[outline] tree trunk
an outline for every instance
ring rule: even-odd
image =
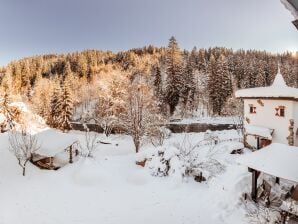
[[[26,165],[27,161],[23,163],[25,164],[23,166],[20,159],[18,159],[18,163],[19,165],[22,169],[22,175],[25,176],[26,172]]]
[[[138,153],[140,148],[140,142],[138,138],[136,137],[135,136],[133,142],[134,140],[134,142],[136,153]]]

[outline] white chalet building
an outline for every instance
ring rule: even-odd
[[[236,91],[236,97],[244,100],[244,133],[246,146],[249,147],[258,149],[263,147],[272,143],[279,143],[298,146],[298,129],[297,131],[298,123],[298,89],[289,87],[288,88],[279,70],[272,85],[268,87],[263,87],[243,89]]]

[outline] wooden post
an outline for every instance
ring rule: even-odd
[[[72,150],[72,144],[69,148],[69,163],[73,163],[73,159]]]
[[[257,140],[257,150],[261,149],[260,148],[260,137],[258,135]]]
[[[256,170],[252,170],[252,190],[251,194],[252,200],[256,202],[257,200],[257,184],[258,174]]]
[[[50,157],[50,166],[53,167],[53,157]]]

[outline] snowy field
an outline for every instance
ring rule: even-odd
[[[149,224],[156,223],[189,224],[199,223],[218,224],[222,223],[235,224],[248,223],[243,206],[240,199],[242,193],[249,190],[250,176],[246,168],[237,164],[236,160],[240,155],[233,155],[229,153],[233,143],[220,143],[220,152],[217,159],[225,166],[225,170],[216,176],[203,183],[196,182],[192,179],[183,180],[172,177],[152,177],[148,169],[135,165],[136,156],[131,138],[127,136],[114,135],[110,137],[111,145],[101,144],[94,154],[94,158],[83,158],[56,171],[46,171],[29,164],[25,178],[21,174],[21,169],[17,164],[16,158],[7,149],[8,143],[7,134],[0,134],[0,224],[120,224]],[[237,131],[229,131],[218,132],[218,136],[223,139],[237,136]],[[183,141],[184,134],[174,134],[166,141],[171,142]],[[204,133],[189,133],[187,137],[193,141],[202,139]],[[82,132],[70,132],[74,135],[84,141],[84,136]]]

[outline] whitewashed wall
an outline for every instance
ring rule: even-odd
[[[289,122],[290,119],[294,119],[296,127],[295,130],[297,129],[298,115],[297,116],[298,110],[297,102],[292,101],[288,100],[261,99],[264,105],[265,106],[261,106],[257,101],[257,99],[244,99],[244,118],[249,118],[251,125],[261,126],[269,128],[274,129],[273,137],[272,142],[288,144],[287,136],[290,134],[288,128],[290,123]],[[276,110],[274,109],[280,106],[285,106],[285,116],[283,117],[276,116]],[[249,114],[249,105],[252,104],[256,107],[256,114]],[[256,147],[257,141],[252,137],[248,137],[248,143]],[[296,109],[297,113],[294,113]],[[246,120],[244,124],[247,124]]]
[[[297,133],[298,125],[298,102],[294,102],[293,105],[294,103],[294,115],[295,123],[294,123],[295,125],[294,132],[296,136],[295,139],[295,146],[298,146],[298,131]]]

